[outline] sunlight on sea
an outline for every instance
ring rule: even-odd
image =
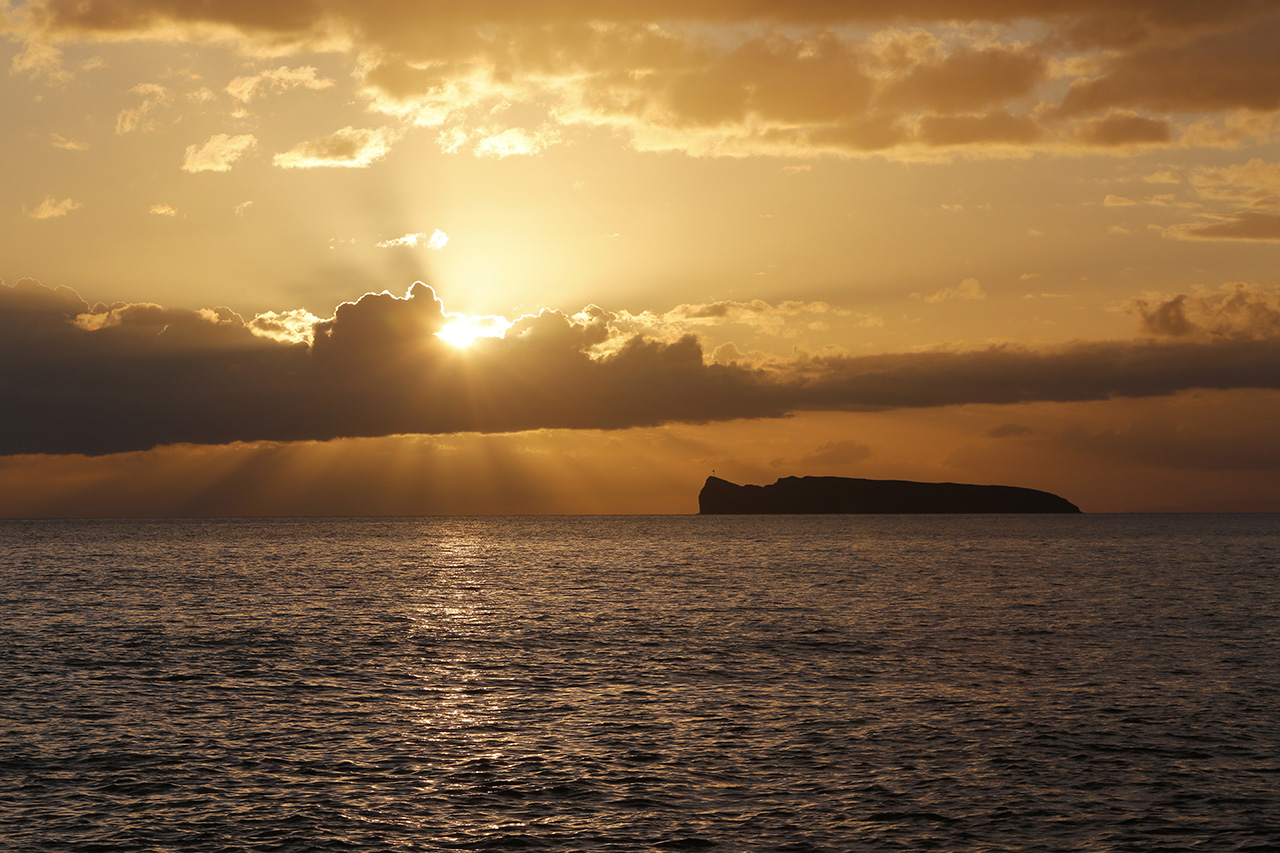
[[[1280,526],[1274,516],[898,517],[892,516],[0,522],[2,560],[0,850],[987,850],[1268,850],[1280,847],[1280,616]]]

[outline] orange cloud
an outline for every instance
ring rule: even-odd
[[[392,145],[399,137],[399,132],[389,127],[359,129],[349,126],[317,139],[301,143],[287,151],[274,155],[273,162],[278,167],[288,169],[334,168],[365,168],[389,153]]]
[[[1022,155],[1033,151],[1128,150],[1159,144],[1235,145],[1271,132],[1280,106],[1280,79],[1270,49],[1280,34],[1280,14],[1255,0],[1194,4],[1142,0],[1121,4],[1087,0],[1031,7],[1016,0],[910,0],[836,4],[814,0],[784,4],[740,3],[723,0],[608,5],[579,0],[469,4],[355,3],[343,0],[274,4],[175,4],[166,0],[33,0],[18,17],[31,45],[100,39],[236,40],[250,53],[279,55],[302,50],[342,52],[352,58],[368,109],[414,127],[435,127],[441,147],[489,156],[537,153],[575,129],[598,127],[622,132],[637,149],[720,156],[888,156],[909,159]],[[357,140],[349,128],[277,155],[283,167],[367,166],[395,140]],[[266,87],[338,88],[312,66],[282,66],[230,81],[230,95],[247,102]],[[144,129],[165,102],[153,91],[139,106],[121,113],[120,130]],[[521,124],[495,126],[492,112],[519,103],[534,117]],[[1228,120],[1220,113],[1250,110],[1261,118]]]
[[[319,77],[317,69],[313,66],[292,68],[283,65],[254,75],[234,78],[226,87],[226,92],[238,101],[247,102],[251,100],[264,89],[286,90],[292,88],[304,88],[312,90],[322,90],[332,87],[335,83],[331,79]]]
[[[142,102],[137,106],[123,110],[116,117],[116,133],[122,135],[138,131],[153,131],[156,125],[155,114],[172,104],[172,95],[166,87],[156,84],[141,84],[131,88],[131,93],[142,96]]]
[[[936,303],[954,300],[969,301],[986,299],[986,294],[977,279],[969,278],[956,285],[938,290],[932,294],[922,297],[926,303]],[[921,298],[919,294],[912,294],[916,298]]]
[[[221,132],[211,137],[202,144],[195,144],[188,146],[182,166],[183,171],[194,173],[210,171],[217,172],[225,172],[230,170],[233,163],[257,145],[257,140],[251,133],[233,136]]]
[[[47,196],[39,205],[30,211],[26,211],[26,215],[31,218],[39,220],[62,217],[83,206],[80,202],[67,198],[60,201],[51,196]]]

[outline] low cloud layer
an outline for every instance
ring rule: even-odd
[[[320,320],[297,310],[245,319],[227,308],[186,310],[139,303],[90,306],[67,287],[49,288],[28,279],[0,289],[0,391],[7,403],[0,424],[0,453],[108,453],[182,442],[211,444],[263,440],[283,441],[412,433],[503,432],[545,428],[614,428],[781,416],[794,412],[1044,401],[1073,401],[1172,394],[1188,388],[1280,388],[1280,338],[1273,334],[1196,336],[1081,343],[1053,349],[997,346],[976,350],[792,359],[763,371],[740,364],[709,364],[695,336],[658,340],[622,333],[598,307],[571,316],[550,310],[518,319],[503,338],[483,338],[461,350],[437,336],[450,320],[431,288],[418,283],[403,297],[369,293]]]

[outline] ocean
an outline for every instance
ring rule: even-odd
[[[796,516],[0,521],[0,851],[682,851],[1047,851],[1280,850],[1280,515]]]

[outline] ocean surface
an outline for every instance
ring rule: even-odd
[[[0,522],[0,851],[491,851],[1280,850],[1280,516],[1083,516],[620,517]]]

